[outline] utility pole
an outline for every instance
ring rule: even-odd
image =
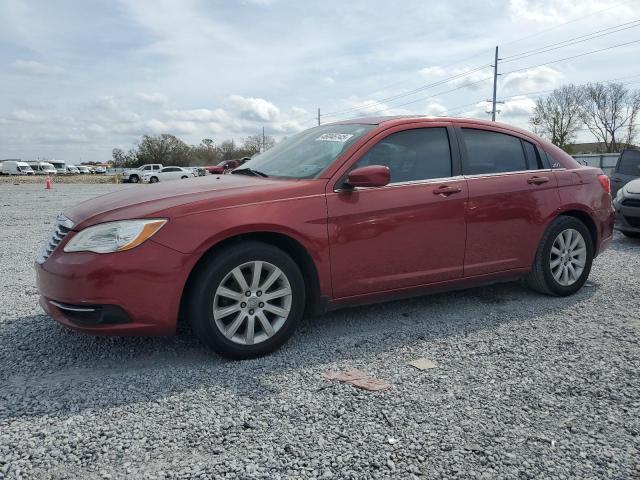
[[[321,116],[320,109],[318,106],[317,112],[317,116],[318,126],[322,125],[321,124]]]
[[[261,152],[264,152],[266,148],[265,145],[265,130],[263,125],[262,130],[262,147]]]
[[[493,67],[494,67],[493,95],[492,104],[492,121],[496,122],[495,121],[496,113],[496,104],[497,88],[498,66],[498,60],[499,62],[498,53],[498,45],[495,48],[495,59]]]

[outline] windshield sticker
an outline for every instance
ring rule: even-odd
[[[351,134],[332,133],[326,133],[317,138],[316,137],[316,141],[324,141],[344,143],[355,135]]]

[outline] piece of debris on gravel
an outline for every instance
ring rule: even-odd
[[[390,384],[371,376],[364,372],[354,369],[344,371],[342,372],[326,372],[322,374],[322,377],[326,379],[349,383],[359,388],[371,391],[382,391],[391,388]]]
[[[548,478],[623,479],[640,478],[640,242],[616,234],[609,248],[594,261],[589,287],[567,298],[545,297],[513,283],[343,310],[304,320],[290,342],[272,356],[234,363],[211,354],[186,332],[171,338],[120,338],[94,337],[67,330],[42,313],[35,285],[33,260],[56,215],[73,204],[117,189],[146,188],[140,185],[57,185],[47,192],[42,185],[0,185],[0,474],[8,479],[232,479],[394,479],[429,478],[544,479]],[[321,378],[323,371],[363,370],[394,385],[378,395]],[[406,362],[425,357],[444,365],[419,376]]]
[[[425,370],[430,369],[437,368],[437,365],[431,360],[427,358],[420,358],[408,362],[408,364],[420,370]]]

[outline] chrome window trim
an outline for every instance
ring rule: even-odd
[[[474,174],[464,175],[464,178],[467,179],[479,178],[500,176],[509,175],[521,174],[525,173],[548,172],[552,172],[552,169],[548,169],[544,169],[526,170],[515,171],[499,172],[495,173],[479,174]]]
[[[442,177],[431,179],[415,180],[400,182],[395,182],[379,187],[365,187],[343,188],[337,188],[333,190],[334,193],[351,192],[357,191],[376,190],[392,187],[416,185],[427,185],[437,183],[461,181],[465,179],[461,174],[457,176],[449,177]]]

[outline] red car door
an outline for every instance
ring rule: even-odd
[[[521,137],[509,130],[493,129],[478,125],[470,125],[456,130],[460,138],[463,162],[463,170],[469,189],[469,197],[466,214],[467,240],[464,267],[465,277],[501,272],[531,266],[539,243],[547,223],[554,213],[559,203],[556,179],[546,162],[546,156],[542,155],[532,140]]]
[[[333,294],[336,299],[399,289],[460,278],[463,272],[463,260],[465,244],[465,229],[464,208],[467,197],[466,183],[460,175],[459,153],[451,125],[447,123],[413,124],[409,126],[397,126],[384,131],[373,138],[342,168],[328,185],[327,200]],[[342,189],[348,171],[367,165],[384,165],[389,167],[391,174],[390,184],[382,187]]]

